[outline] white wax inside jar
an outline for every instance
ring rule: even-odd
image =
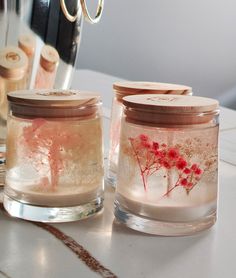
[[[35,171],[35,173],[29,169],[27,178],[22,175],[22,167],[20,168],[14,168],[7,172],[7,181],[10,180],[10,187],[8,188],[9,192],[13,193],[16,198],[28,203],[37,205],[54,206],[71,206],[85,203],[90,201],[96,198],[98,194],[100,189],[102,189],[102,178],[98,179],[93,183],[86,183],[86,181],[82,184],[70,179],[62,179],[56,188],[52,188],[50,184],[47,184],[47,179],[39,177]],[[19,178],[19,173],[21,170],[20,179]]]
[[[214,183],[209,184],[203,183],[203,182],[193,189],[189,195],[187,195],[184,189],[180,187],[176,189],[167,196],[164,196],[166,190],[161,187],[157,187],[155,183],[150,191],[150,187],[145,193],[138,183],[137,188],[130,188],[127,186],[122,191],[120,187],[117,195],[117,199],[121,204],[124,207],[135,214],[143,215],[149,217],[162,221],[191,221],[196,220],[209,214],[209,212],[213,212],[216,210],[217,194],[217,188]]]

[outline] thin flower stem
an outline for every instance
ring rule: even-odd
[[[179,176],[178,180],[177,181],[173,187],[168,190],[167,191],[162,197],[168,197],[170,192],[176,188],[178,185],[179,187],[179,182],[181,177]]]
[[[178,185],[179,187],[179,184],[175,184],[175,186],[174,186],[167,191],[162,197],[168,197],[170,192],[176,188]]]
[[[131,145],[137,160],[141,175],[143,184],[144,186],[144,190],[147,191],[146,181],[145,180],[144,173],[142,169],[140,160],[136,151],[135,150],[134,146],[132,141],[130,141]]]

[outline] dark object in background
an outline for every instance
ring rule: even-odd
[[[0,10],[3,10],[3,12],[6,8],[6,0],[0,0]]]
[[[77,51],[77,47],[79,39],[80,31],[80,27],[78,27],[82,24],[80,23],[81,19],[74,22],[71,22],[66,19],[62,11],[60,11],[60,17],[59,24],[58,37],[56,49],[57,49],[62,60],[69,64],[74,65],[75,60]],[[70,14],[75,14],[77,9],[76,2],[76,0],[68,0],[67,3],[67,8]]]
[[[77,47],[79,39],[80,31],[80,19],[74,22],[69,22],[60,8],[60,0],[53,0],[49,1],[39,0],[34,0],[32,14],[31,25],[31,29],[40,36],[43,41],[47,44],[51,45],[56,48],[58,52],[60,57],[65,63],[69,64],[74,65],[77,51]],[[77,10],[77,0],[67,0],[66,4],[68,11],[72,14],[76,14]]]
[[[51,45],[55,48],[56,47],[58,32],[59,25],[60,7],[60,1],[58,0],[54,0],[50,2],[50,7],[48,20],[48,24],[46,33],[46,37],[45,41],[46,43]]]
[[[33,31],[41,37],[43,41],[45,41],[46,33],[47,32],[49,9],[49,1],[39,0],[34,0],[33,4],[31,22],[31,27]],[[57,1],[59,1],[59,0],[55,0]]]

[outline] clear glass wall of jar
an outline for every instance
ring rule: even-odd
[[[19,91],[7,94],[10,105],[10,113],[8,119],[7,150],[6,177],[6,183],[4,191],[4,207],[13,216],[35,221],[52,222],[61,222],[78,220],[94,214],[101,210],[103,206],[103,159],[102,136],[101,103],[98,95],[73,91],[31,91]]]
[[[117,183],[115,202],[115,215],[118,220],[133,229],[148,233],[162,235],[188,235],[211,227],[216,220],[218,177],[218,102],[212,99],[197,97],[154,95],[142,95],[138,96],[128,96],[123,99],[125,109],[122,121]]]
[[[170,84],[166,83],[146,82],[118,82],[113,84],[114,94],[112,109],[111,123],[110,128],[110,145],[109,152],[108,169],[107,173],[106,178],[107,183],[115,187],[116,181],[116,176],[118,160],[119,146],[119,142],[121,119],[123,107],[122,104],[122,98],[129,95],[146,94],[163,94],[186,95],[192,95],[192,88],[184,85]]]
[[[5,152],[6,150],[5,146],[6,134],[6,125],[8,105],[7,98],[7,92],[23,89],[27,88],[27,79],[26,75],[28,66],[28,59],[26,55],[22,50],[17,47],[6,47],[0,51],[0,186],[4,186],[5,174]]]

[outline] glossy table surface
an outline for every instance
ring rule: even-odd
[[[111,188],[106,188],[105,199],[105,208],[103,213],[89,219],[70,223],[38,226],[30,222],[11,218],[1,208],[0,213],[0,277],[9,277],[13,278],[28,277],[32,278],[43,277],[63,278],[78,277],[127,277],[132,278],[151,277],[180,278],[184,277],[199,278],[210,278],[235,277],[236,273],[235,255],[236,251],[236,226],[235,221],[236,201],[236,112],[222,107],[221,111],[220,158],[220,184],[218,218],[216,225],[210,230],[189,237],[169,237],[151,236],[133,231],[115,222],[113,215],[113,203],[114,193]],[[112,96],[112,84],[117,78],[90,71],[77,71],[73,87],[102,93],[104,105],[105,148],[107,151],[108,146],[109,114]],[[68,247],[72,247],[74,252]]]

